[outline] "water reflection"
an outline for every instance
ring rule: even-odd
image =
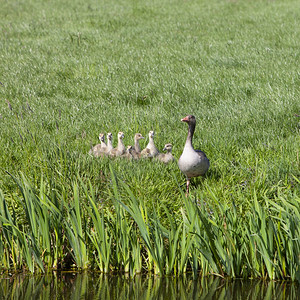
[[[138,300],[149,299],[239,299],[243,300],[248,299],[299,299],[300,293],[300,285],[295,283],[287,282],[271,282],[248,280],[225,280],[217,277],[201,278],[194,280],[188,277],[174,278],[165,278],[138,276],[134,278],[127,278],[124,276],[106,276],[102,274],[88,273],[70,273],[62,272],[49,275],[37,275],[33,276],[29,275],[0,276],[0,299],[105,299],[136,299]]]

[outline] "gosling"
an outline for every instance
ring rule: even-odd
[[[140,140],[145,138],[140,133],[136,133],[134,137],[134,146],[131,152],[134,159],[137,159],[141,157],[141,148],[139,143],[139,139]]]
[[[151,158],[157,156],[159,154],[159,150],[157,148],[154,143],[154,131],[150,131],[149,134],[149,142],[145,149],[144,148],[141,152],[141,156],[144,157],[149,157]]]
[[[133,154],[131,153],[135,150],[134,149],[130,144],[129,146],[127,146],[125,153],[120,156],[123,158],[125,158],[130,160],[133,159]]]
[[[96,157],[100,156],[101,154],[107,146],[105,142],[105,135],[102,133],[100,133],[99,136],[100,144],[95,145],[91,150],[93,155]]]
[[[163,151],[167,151],[167,153],[162,153],[157,156],[157,158],[159,161],[164,163],[167,164],[170,162],[174,161],[174,157],[171,152],[172,152],[172,144],[168,143],[164,145]]]
[[[110,149],[109,155],[113,157],[120,156],[124,154],[126,150],[126,149],[123,142],[124,134],[123,132],[119,132],[118,135],[118,143],[117,147],[112,149],[111,151]]]

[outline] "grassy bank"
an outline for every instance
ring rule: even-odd
[[[129,223],[123,224],[126,230],[135,230],[137,240],[129,243],[144,250],[139,266],[146,269],[150,267],[160,273],[167,274],[166,253],[174,221],[174,233],[186,238],[197,251],[190,251],[183,266],[191,268],[197,260],[197,271],[218,273],[222,275],[280,278],[289,277],[295,279],[298,269],[281,271],[287,267],[276,268],[277,262],[291,259],[292,254],[286,254],[284,239],[292,236],[292,249],[299,247],[299,227],[291,228],[299,210],[299,125],[300,119],[299,82],[299,25],[300,6],[298,1],[134,1],[84,1],[47,2],[35,1],[18,2],[3,1],[0,13],[0,101],[0,185],[2,192],[2,228],[0,232],[3,252],[14,248],[15,253],[6,252],[1,268],[20,268],[25,265],[31,270],[67,264],[68,260],[80,267],[89,266],[101,267],[91,257],[91,253],[100,253],[96,246],[84,246],[98,224],[118,224],[125,218]],[[174,156],[178,159],[184,145],[187,129],[179,120],[190,112],[196,116],[197,124],[194,142],[196,147],[205,151],[211,162],[211,167],[205,179],[194,179],[191,191],[191,203],[197,202],[201,208],[200,212],[182,196],[180,187],[184,187],[185,179],[175,163],[167,166],[148,160],[130,162],[118,159],[96,159],[87,155],[91,144],[96,144],[99,132],[113,132],[116,144],[116,133],[121,130],[125,133],[125,144],[132,144],[134,132],[140,132],[146,137],[149,130],[155,130],[157,147],[161,150],[166,142],[172,142]],[[230,249],[226,244],[201,246],[195,237],[211,232],[205,239],[214,243],[226,235],[222,218],[228,223],[226,210],[236,212],[236,221],[231,233],[248,245],[242,261],[245,267],[228,267],[224,254],[213,254],[213,249]],[[49,222],[61,225],[44,242],[41,234],[31,227],[32,220],[27,210],[44,216],[50,211]],[[273,243],[264,246],[270,257],[266,256],[252,235],[265,239],[256,222],[258,217],[265,221]],[[24,185],[22,175],[37,196],[26,202],[26,198],[8,172]],[[112,264],[100,268],[120,269],[133,268],[127,259],[116,253]],[[144,221],[146,229],[138,221],[138,211],[133,212],[133,198],[150,214],[151,221]],[[113,238],[105,243],[117,245],[118,235],[129,236],[118,228],[105,227]],[[153,242],[164,246],[153,251],[163,251],[161,261],[150,250]],[[124,182],[133,195],[123,186],[114,184],[110,164],[120,182]],[[198,251],[202,247],[213,256],[211,261]],[[92,218],[96,211],[89,199],[93,200],[101,216]],[[251,226],[248,231],[240,223],[245,218]],[[200,218],[198,226],[192,222],[193,213]],[[204,203],[213,210],[213,218],[203,207]],[[121,249],[133,258],[133,250]],[[22,243],[29,245],[32,250],[24,250]],[[6,246],[13,240],[17,248]],[[256,253],[252,261],[247,261],[251,253]],[[177,264],[170,273],[179,272]],[[76,258],[83,251],[83,261]],[[90,183],[93,191],[85,192]],[[71,240],[83,242],[76,246]],[[276,227],[282,235],[279,241]],[[30,209],[31,200],[37,205]],[[283,213],[290,222],[287,226]]]

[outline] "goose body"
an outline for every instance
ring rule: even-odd
[[[141,152],[141,156],[146,157],[154,157],[158,155],[159,154],[159,150],[157,148],[154,143],[154,131],[150,131],[149,134],[149,140],[148,144],[145,149],[144,148]]]
[[[188,134],[184,148],[183,152],[178,161],[178,165],[180,170],[184,173],[187,179],[187,194],[189,193],[189,189],[190,179],[193,177],[203,176],[209,168],[210,164],[208,159],[206,155],[203,151],[193,149],[192,140],[196,124],[196,120],[193,115],[189,115],[184,118],[180,121],[185,122],[189,124]]]
[[[109,155],[114,157],[115,156],[120,156],[124,154],[126,150],[126,149],[123,142],[124,134],[123,132],[119,132],[118,135],[118,143],[117,147],[110,150]]]
[[[175,160],[174,159],[174,158],[171,152],[172,150],[172,144],[168,143],[168,145],[167,143],[163,149],[163,151],[167,151],[167,153],[160,153],[157,157],[158,160],[162,162],[167,164],[168,163]]]

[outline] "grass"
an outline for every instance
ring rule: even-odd
[[[86,249],[87,240],[92,239],[97,255],[97,267],[106,271],[117,265],[134,273],[142,267],[157,273],[181,273],[188,265],[196,272],[214,272],[235,277],[249,275],[273,278],[297,277],[295,265],[300,259],[292,253],[299,240],[298,210],[299,206],[299,131],[300,121],[299,82],[299,1],[152,1],[74,1],[45,3],[33,0],[24,2],[3,1],[0,13],[0,150],[0,186],[4,203],[1,207],[2,224],[0,250],[9,243],[13,253],[6,253],[1,267],[18,269],[25,265],[30,269],[63,265],[70,259],[82,268],[94,263],[91,249]],[[194,145],[206,152],[211,162],[211,167],[205,179],[194,179],[190,198],[215,213],[217,209],[235,233],[231,240],[223,240],[219,235],[229,236],[215,214],[215,221],[186,202],[179,187],[184,188],[185,181],[176,164],[165,166],[156,162],[95,159],[87,155],[91,144],[96,144],[99,132],[113,132],[116,144],[116,133],[121,130],[125,133],[125,144],[133,144],[133,133],[140,132],[146,137],[149,130],[155,130],[157,147],[161,150],[168,141],[174,145],[173,155],[178,159],[185,143],[187,128],[179,119],[192,112],[197,117]],[[192,258],[185,260],[186,252],[175,259],[175,252],[164,243],[169,240],[190,251]],[[109,248],[98,243],[99,239],[111,243],[116,240],[113,256]],[[236,245],[242,244],[249,240],[249,253],[240,251]],[[136,260],[128,262],[128,248],[133,246]],[[239,224],[243,218],[249,218],[252,227],[247,229]],[[45,233],[52,227],[56,229],[50,236]],[[26,252],[26,241],[31,243],[30,252]],[[132,235],[132,240],[126,239],[127,229]],[[192,249],[202,249],[196,257]],[[116,223],[117,228],[101,226]],[[28,266],[33,256],[36,264]],[[111,238],[107,234],[108,229],[113,234]],[[266,254],[259,257],[255,251]],[[242,268],[251,265],[251,271]],[[280,267],[274,266],[278,259]]]

